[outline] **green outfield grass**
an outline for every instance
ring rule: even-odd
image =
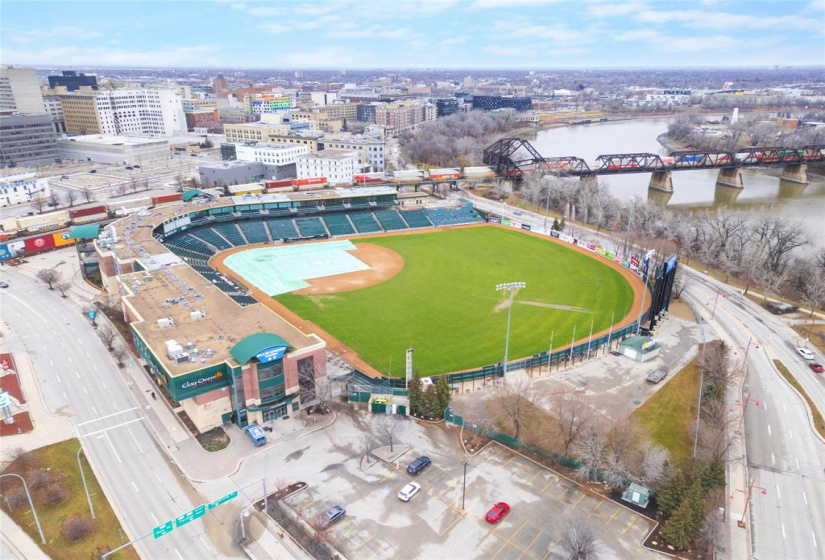
[[[414,347],[414,368],[427,375],[473,368],[499,362],[503,358],[507,319],[507,308],[495,309],[506,300],[506,292],[496,292],[496,283],[522,281],[528,286],[517,293],[513,310],[509,356],[511,360],[532,355],[548,348],[551,331],[555,332],[554,349],[570,343],[575,325],[577,339],[587,338],[592,318],[594,333],[608,328],[613,311],[618,322],[632,306],[633,292],[628,282],[599,257],[581,254],[560,244],[547,241],[513,230],[490,227],[479,227],[428,233],[370,238],[368,242],[391,249],[404,256],[404,269],[389,281],[364,289],[336,294],[301,296],[289,293],[275,298],[301,316],[314,322],[357,352],[361,358],[383,373],[403,377],[406,347]],[[581,308],[585,311],[548,308],[546,304]]]

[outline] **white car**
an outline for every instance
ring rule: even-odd
[[[421,488],[419,484],[412,482],[406,485],[398,494],[398,498],[402,501],[407,502],[419,492]]]
[[[800,347],[796,348],[796,352],[805,359],[808,360],[812,360],[815,358],[814,357],[813,353],[808,350],[804,348],[798,348]]]

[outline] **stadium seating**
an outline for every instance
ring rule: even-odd
[[[375,216],[381,224],[385,231],[407,229],[408,227],[407,223],[400,217],[397,211],[393,210],[387,210],[383,211],[374,211]]]
[[[482,222],[483,220],[473,208],[471,204],[466,204],[458,208],[425,209],[424,211],[435,226],[443,226],[463,224]]]
[[[242,221],[238,222],[238,225],[244,234],[249,243],[265,243],[270,241],[262,221],[255,220],[253,221]]]
[[[364,233],[379,232],[383,230],[376,221],[375,218],[371,212],[357,212],[355,213],[350,213],[349,216],[353,224],[359,233]]]
[[[220,250],[231,249],[233,246],[220,236],[211,228],[207,227],[207,228],[200,229],[190,232],[191,235],[197,237],[197,238],[210,244]]]
[[[350,235],[356,233],[346,215],[346,214],[341,213],[339,214],[333,214],[322,217],[331,235]]]
[[[291,219],[287,218],[283,218],[281,219],[270,219],[266,221],[269,230],[272,238],[275,241],[287,238],[293,238],[299,236]]]
[[[247,243],[242,236],[235,223],[227,223],[225,224],[217,224],[213,226],[213,229],[221,235],[235,247],[246,245]]]
[[[427,217],[423,210],[400,212],[401,217],[406,221],[410,228],[429,227],[433,225]]]
[[[322,235],[326,235],[327,233],[323,223],[320,218],[315,217],[311,218],[296,218],[295,221],[298,228],[301,234],[301,236],[306,237]]]

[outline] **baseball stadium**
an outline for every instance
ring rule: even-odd
[[[478,212],[465,200],[406,205],[395,186],[377,186],[218,197],[200,190],[187,191],[179,202],[143,209],[108,226],[94,243],[103,283],[108,292],[118,294],[136,348],[151,376],[202,432],[225,423],[264,422],[295,413],[317,402],[317,393],[326,383],[327,350],[343,359],[359,378],[402,387],[411,366],[423,376],[447,375],[450,383],[501,375],[506,343],[508,369],[572,361],[634,333],[642,314],[657,296],[648,292],[634,265],[616,258],[607,251],[556,232],[551,236],[532,231],[528,226]],[[504,291],[499,284],[517,282],[519,287]]]

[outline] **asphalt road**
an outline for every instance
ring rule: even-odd
[[[802,401],[774,369],[767,351],[779,358],[789,369],[821,409],[825,411],[825,378],[812,372],[805,361],[794,352],[797,335],[779,319],[741,295],[737,290],[723,285],[712,323],[725,331],[736,343],[734,364],[740,368],[750,339],[752,343],[747,356],[747,374],[742,403],[750,392],[752,400],[745,410],[745,429],[749,475],[755,482],[748,519],[752,525],[754,557],[758,559],[825,559],[825,444],[813,433]],[[698,304],[712,311],[718,283],[699,274],[686,291]],[[729,488],[730,493],[747,489]],[[733,406],[737,415],[742,408]]]
[[[141,407],[128,388],[106,349],[79,310],[65,299],[6,267],[4,277],[12,286],[0,291],[0,308],[3,320],[15,331],[4,344],[9,351],[28,353],[33,362],[43,398],[48,410],[71,413],[78,434],[111,503],[132,539],[147,534],[154,526],[183,514],[203,502],[158,445],[150,432]],[[143,559],[190,559],[220,558],[233,555],[219,553],[215,542],[226,542],[227,528],[211,513],[156,540],[150,537],[136,545]]]

